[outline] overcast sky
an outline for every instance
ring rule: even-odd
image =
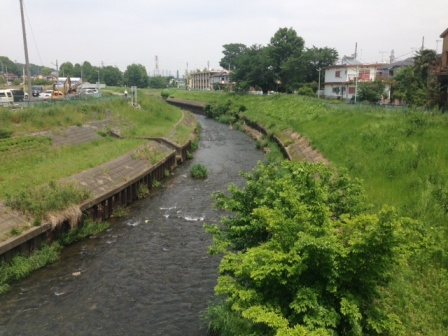
[[[163,75],[183,75],[188,66],[188,70],[210,68],[218,69],[224,44],[235,43],[267,45],[272,37],[279,28],[293,28],[305,41],[305,47],[326,47],[335,48],[340,56],[353,54],[358,43],[358,60],[367,63],[387,61],[393,49],[397,58],[401,59],[412,56],[414,51],[422,46],[423,36],[425,48],[441,50],[442,45],[439,36],[448,26],[448,0],[346,0],[329,1],[273,0],[170,0],[77,0],[73,1],[23,0],[30,63],[55,68],[56,59],[59,64],[66,62],[81,63],[88,60],[94,66],[115,66],[124,71],[129,64],[144,64],[150,76],[154,73],[157,55],[159,73]],[[25,61],[19,0],[0,0],[0,55],[21,63]]]

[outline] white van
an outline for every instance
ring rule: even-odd
[[[12,93],[11,90],[0,90],[0,106],[5,106],[12,105],[14,101],[14,98]]]

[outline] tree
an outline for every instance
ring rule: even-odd
[[[63,62],[59,67],[59,75],[63,77],[69,77],[69,76],[73,77],[74,75],[74,67],[72,63],[70,62]]]
[[[152,88],[162,89],[167,87],[168,83],[167,78],[165,77],[159,76],[149,77],[149,87]]]
[[[351,179],[343,172],[336,172],[327,166],[298,162],[285,161],[279,164],[265,166],[260,163],[254,172],[242,174],[248,182],[242,190],[232,184],[229,196],[221,192],[214,195],[217,207],[233,212],[230,216],[222,218],[220,225],[206,225],[206,230],[212,235],[214,242],[210,252],[223,254],[215,293],[226,298],[221,308],[239,325],[245,326],[236,333],[244,335],[359,335],[400,334],[400,323],[396,316],[385,315],[378,304],[381,288],[387,284],[391,276],[394,263],[399,259],[406,228],[415,224],[410,220],[397,217],[393,209],[386,207],[377,214],[366,214],[367,208],[359,182]],[[223,332],[228,326],[214,324],[216,330]]]
[[[131,64],[133,65],[129,65],[124,73],[124,81],[126,85],[131,86],[136,86],[141,88],[146,87],[148,86],[149,80],[146,69],[143,65],[139,64]]]
[[[291,64],[296,64],[298,60],[300,60],[304,47],[304,40],[302,37],[298,36],[295,30],[291,28],[280,28],[271,39],[270,43],[267,47],[267,51],[276,79],[276,84],[279,84],[283,91],[287,90],[291,91],[291,83],[298,69],[292,70]]]
[[[248,48],[245,45],[236,43],[223,45],[225,57],[219,62],[222,67],[229,68],[229,63],[234,71],[231,75],[231,80],[238,82],[239,87],[246,89],[250,87],[260,87],[265,94],[270,90],[290,92],[296,90],[306,83],[309,83],[314,81],[318,82],[318,69],[335,63],[338,56],[337,50],[330,48],[319,48],[313,47],[309,49],[304,48],[304,39],[298,35],[293,28],[280,28],[274,35],[267,46],[258,45],[254,45]],[[321,74],[323,77],[323,70]]]
[[[107,66],[101,69],[101,75],[102,79],[107,86],[118,86],[122,85],[123,79],[123,75],[121,71],[116,67],[111,66]]]
[[[224,56],[220,61],[219,63],[222,68],[230,70],[235,68],[238,58],[247,51],[248,48],[243,44],[237,43],[233,43],[231,44],[227,44],[223,45],[224,50],[223,51]]]
[[[376,80],[373,82],[360,83],[358,87],[358,91],[357,94],[359,101],[366,101],[371,103],[375,103],[381,100],[381,99],[385,92],[385,85],[382,81],[378,80]]]
[[[1,71],[4,73],[8,72],[9,73],[13,73],[17,75],[21,75],[22,73],[22,67],[15,63],[7,57],[3,56],[0,56]]]
[[[230,76],[231,80],[237,82],[237,85],[243,89],[247,90],[251,87],[259,87],[265,95],[270,90],[274,89],[276,84],[275,81],[276,77],[266,48],[260,45],[253,45],[242,54],[238,58],[235,71],[232,72]]]
[[[435,77],[431,75],[431,70],[436,64],[437,56],[434,50],[429,50],[420,50],[414,58],[414,66],[407,67],[398,72],[394,79],[391,90],[392,92],[391,96],[395,99],[399,99],[403,100],[408,104],[412,106],[423,106],[432,107],[438,104],[440,97],[441,90],[440,86],[437,82]]]
[[[414,58],[414,72],[421,81],[426,84],[428,81],[430,73],[430,69],[436,65],[437,59],[437,55],[435,50],[424,49],[417,52],[417,54]]]

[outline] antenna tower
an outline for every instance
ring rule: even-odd
[[[155,65],[154,76],[159,76],[159,68],[158,61],[158,57],[156,54],[155,59]]]

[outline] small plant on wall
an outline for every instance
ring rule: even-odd
[[[193,178],[203,179],[207,178],[208,174],[208,172],[207,168],[200,164],[196,164],[192,166],[190,173]]]
[[[143,184],[139,184],[137,192],[137,195],[138,199],[142,199],[148,196],[149,194],[149,189],[147,185],[142,183]]]

